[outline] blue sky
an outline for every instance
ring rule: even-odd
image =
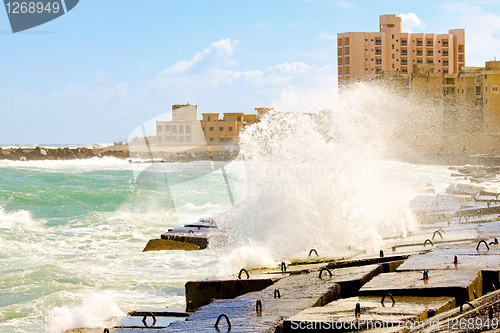
[[[384,0],[362,1],[332,0],[234,0],[230,1],[184,0],[80,0],[79,4],[71,11],[57,19],[24,32],[12,34],[5,10],[0,10],[0,101],[0,144],[82,143],[112,142],[118,138],[126,138],[133,129],[148,120],[171,110],[171,104],[197,103],[199,112],[253,112],[255,107],[272,106],[286,89],[331,91],[334,95],[337,81],[336,52],[336,33],[350,31],[377,31],[379,14],[404,14],[403,31],[445,33],[450,29],[462,28],[466,29],[466,66],[481,66],[496,56],[500,60],[500,1],[402,1]]]

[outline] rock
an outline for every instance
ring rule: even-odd
[[[47,156],[48,152],[47,154],[47,150],[43,149],[40,149],[40,154],[43,156]]]

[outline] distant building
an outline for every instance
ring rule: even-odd
[[[207,143],[213,144],[230,142],[237,143],[239,134],[242,128],[247,125],[255,123],[259,121],[259,114],[260,114],[270,109],[262,108],[256,108],[257,114],[231,113],[224,113],[223,119],[219,119],[219,113],[202,113],[203,120],[197,120],[197,106],[189,104],[183,105],[172,105],[172,121],[156,121],[156,136],[149,139],[150,144],[163,145],[203,145]]]
[[[392,15],[381,15],[379,19],[379,32],[347,32],[337,34],[338,52],[338,77],[339,85],[357,80],[374,77],[384,71],[398,72],[404,74],[413,74],[413,64],[428,64],[434,67],[434,72],[438,74],[455,74],[459,72],[460,67],[465,66],[465,36],[464,29],[450,29],[448,34],[421,33],[403,33],[401,27],[401,18]]]
[[[485,67],[461,67],[458,73],[450,74],[436,73],[434,66],[422,65],[414,65],[413,74],[404,75],[400,72],[396,73],[389,71],[380,73],[378,79],[393,84],[402,91],[406,91],[410,97],[417,99],[427,98],[432,104],[434,109],[439,111],[440,117],[436,121],[441,132],[500,133],[500,61],[485,62]]]

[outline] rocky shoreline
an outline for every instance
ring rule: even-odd
[[[54,160],[71,160],[110,157],[121,159],[128,159],[146,162],[153,160],[156,162],[185,162],[205,160],[224,161],[229,161],[234,159],[239,154],[224,150],[213,150],[210,155],[207,151],[180,151],[176,152],[168,151],[160,151],[156,150],[152,152],[146,151],[140,152],[134,151],[131,155],[127,145],[121,145],[119,146],[113,146],[102,148],[88,148],[84,147],[76,148],[43,148],[39,147],[33,148],[0,148],[0,160],[25,161]]]
[[[112,157],[124,159],[130,158],[128,150],[114,150],[103,148],[95,148],[97,149],[81,147],[83,148],[45,148],[37,147],[35,148],[10,148],[6,149],[0,148],[0,160],[30,161],[31,160],[63,160],[84,159],[88,159],[96,157],[100,158],[105,157]]]

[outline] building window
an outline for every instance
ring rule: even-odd
[[[433,46],[433,40],[427,40],[426,45],[429,46]]]
[[[455,93],[455,88],[453,87],[445,87],[444,86],[443,91],[444,96],[450,95]]]
[[[497,86],[492,86],[491,91],[493,92],[497,92],[498,94],[499,90],[499,87]]]
[[[376,65],[381,65],[382,63],[382,59],[376,59]]]
[[[447,57],[449,55],[449,51],[445,50],[443,52],[443,57]]]
[[[338,66],[342,66],[342,58],[338,58]]]
[[[175,135],[177,132],[177,125],[173,125],[173,131],[172,131]]]
[[[376,74],[379,74],[381,71],[381,69],[379,68],[377,69],[376,70]]]
[[[228,131],[232,132],[230,131],[233,131],[233,127],[229,127],[228,130]]]
[[[186,125],[186,126],[185,130],[186,134],[190,134],[190,125]]]
[[[208,116],[207,119],[207,121],[210,121],[210,116]]]
[[[421,50],[417,50],[417,56],[422,56],[423,55],[423,51]]]
[[[407,46],[407,40],[405,39],[401,39],[401,46]]]
[[[223,131],[223,127],[219,127],[219,131]]]
[[[433,64],[433,60],[432,59],[428,59],[427,62],[429,64]]]
[[[160,136],[158,136],[158,142],[162,142],[162,139],[164,139]]]
[[[417,40],[416,43],[417,46],[423,46],[423,41],[421,40]]]
[[[380,48],[376,48],[378,49],[375,49],[375,54],[377,55],[381,55],[382,54],[382,50]]]
[[[159,132],[163,131],[162,130],[162,125],[158,125],[157,130]]]
[[[184,133],[184,126],[183,125],[179,125],[179,133],[182,134]]]
[[[407,65],[407,59],[402,59],[401,62],[402,65]]]
[[[170,142],[170,137],[165,137],[165,142]]]
[[[213,131],[215,129],[213,127],[209,127],[209,131]]]
[[[219,137],[219,142],[225,142],[225,138],[221,137],[220,139]]]
[[[448,47],[449,45],[449,41],[447,40],[443,40],[442,45],[444,47]]]
[[[191,142],[191,137],[190,136],[186,136],[186,142]]]
[[[241,116],[238,116],[237,119],[237,121],[241,121]]]
[[[402,71],[403,74],[407,74],[408,72],[409,71],[405,68],[403,68]]]
[[[170,132],[170,125],[165,125],[165,130],[166,132]]]
[[[427,56],[433,56],[433,50],[427,50]]]
[[[481,95],[481,86],[476,86],[476,95]]]
[[[182,142],[180,143],[184,142],[184,136],[179,136],[179,142]]]
[[[173,142],[177,142],[177,137],[175,136],[173,136],[172,139]]]
[[[376,38],[375,41],[375,45],[382,45],[382,42],[380,38]]]
[[[212,142],[214,141],[214,138],[210,138],[209,141]]]
[[[445,78],[444,81],[445,84],[454,84],[454,78]]]
[[[401,51],[401,55],[406,56],[407,55],[407,51],[408,50],[404,49],[402,50]]]
[[[417,59],[417,63],[423,63],[423,60],[421,59]]]

